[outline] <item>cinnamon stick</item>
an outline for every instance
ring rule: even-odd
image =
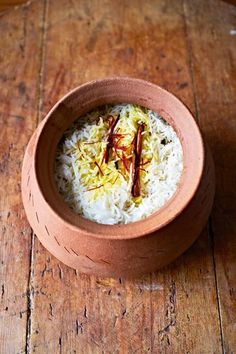
[[[120,117],[120,115],[119,114],[115,120],[113,116],[109,116],[113,118],[113,120],[111,124],[109,132],[107,141],[107,145],[105,151],[103,159],[104,159],[105,163],[108,163],[110,150],[112,148],[113,144],[113,136],[114,130],[117,124]]]
[[[144,130],[144,125],[142,122],[138,127],[137,132],[134,139],[134,147],[132,161],[132,184],[131,193],[133,197],[139,197],[140,195],[140,164],[142,148],[142,133]]]

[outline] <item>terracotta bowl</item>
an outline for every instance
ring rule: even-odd
[[[61,99],[52,109],[38,127],[28,144],[23,163],[22,176],[22,196],[25,209],[29,222],[42,244],[56,257],[67,265],[83,272],[106,276],[134,276],[153,271],[169,263],[181,254],[194,242],[206,223],[212,206],[214,193],[214,171],[212,159],[208,149],[204,147],[203,141],[197,125],[188,109],[173,95],[154,84],[133,78],[116,77],[90,82],[78,87]],[[160,210],[143,220],[125,225],[103,225],[88,220],[76,214],[67,206],[58,192],[54,181],[53,170],[56,147],[64,132],[75,119],[94,108],[101,105],[122,102],[134,103],[147,107],[163,116],[173,126],[181,141],[184,154],[184,168],[180,183],[175,194]]]

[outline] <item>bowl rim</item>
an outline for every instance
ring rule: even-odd
[[[170,92],[155,84],[144,80],[125,76],[114,76],[87,82],[74,88],[61,98],[56,103],[51,109],[38,127],[37,134],[35,141],[35,151],[33,164],[37,186],[44,200],[51,212],[56,218],[64,223],[67,227],[80,235],[84,233],[92,237],[111,240],[118,239],[132,239],[144,236],[150,234],[159,230],[166,226],[181,214],[191,201],[199,186],[203,172],[205,156],[203,140],[200,131],[192,114],[183,102]],[[160,90],[163,94],[167,95],[175,102],[182,106],[188,115],[190,120],[194,135],[198,145],[198,155],[197,166],[195,166],[196,171],[195,180],[189,193],[187,198],[180,199],[179,194],[182,184],[180,183],[184,174],[183,170],[177,189],[173,195],[161,208],[144,219],[126,224],[113,224],[115,225],[102,224],[89,220],[72,211],[57,190],[58,197],[60,198],[62,207],[59,212],[54,209],[45,195],[38,180],[37,167],[37,148],[40,141],[41,135],[52,115],[65,100],[84,89],[90,89],[99,84],[117,82],[123,81],[135,84],[140,84]],[[143,225],[152,219],[152,225],[144,229]],[[180,202],[177,208],[176,204],[176,200]],[[175,201],[175,207],[173,208],[173,201]],[[164,116],[162,111],[161,116]],[[154,223],[154,217],[156,220]],[[163,216],[168,215],[168,217]]]

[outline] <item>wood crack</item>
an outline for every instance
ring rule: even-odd
[[[183,0],[182,4],[183,8],[184,26],[185,34],[189,56],[189,67],[192,85],[193,95],[195,107],[196,119],[199,124],[200,122],[200,110],[198,102],[196,88],[194,71],[193,64],[193,51],[191,43],[191,39],[189,34],[187,20],[187,12],[185,0]],[[222,320],[221,308],[220,303],[219,290],[217,278],[216,267],[214,248],[214,234],[212,228],[212,223],[210,217],[207,227],[211,245],[210,247],[212,255],[213,269],[215,281],[216,294],[219,323],[220,334],[221,340],[222,353],[225,353],[224,336]]]
[[[76,335],[83,334],[83,323],[78,320],[76,320],[76,334],[78,334]]]
[[[43,77],[45,61],[45,47],[47,31],[46,32],[47,27],[47,23],[48,5],[48,0],[44,0],[43,18],[42,23],[42,32],[40,50],[40,67],[38,75],[39,79],[38,92],[38,101],[37,114],[37,118],[36,122],[38,126],[41,119],[41,115],[44,98],[43,95]]]
[[[5,291],[4,284],[2,284],[1,291],[1,300],[3,300],[4,295]]]
[[[167,324],[162,329],[158,331],[158,335],[160,336],[161,341],[163,341],[165,339],[167,343],[167,345],[171,345],[170,340],[168,334],[171,328],[175,326],[176,324],[176,286],[174,282],[172,282],[170,288],[170,290],[168,302],[166,314]]]
[[[34,257],[34,242],[35,240],[33,230],[31,232],[31,241],[30,258],[29,271],[28,280],[27,301],[27,321],[26,336],[26,340],[25,353],[28,354],[31,352],[31,344],[32,324],[32,319],[33,299],[34,293],[32,284],[33,280],[34,270],[33,271]]]
[[[33,296],[33,285],[32,287],[34,272],[34,248],[35,238],[33,230],[31,232],[31,247],[30,252],[29,273],[28,277],[27,304],[27,317],[26,332],[26,336],[25,353],[27,354],[31,353],[31,346],[32,324]],[[44,2],[42,14],[42,30],[40,48],[40,59],[38,77],[39,81],[37,97],[37,103],[38,101],[37,110],[36,125],[38,124],[40,115],[40,110],[42,103],[42,79],[44,68],[44,52],[46,33],[46,17],[48,4],[48,0],[45,0]],[[32,197],[32,203],[34,206],[33,195]]]
[[[222,349],[222,353],[225,354],[226,352],[224,342],[224,336],[222,320],[221,304],[220,303],[219,289],[217,276],[216,269],[216,265],[214,249],[215,249],[214,242],[214,235],[212,225],[212,221],[210,217],[208,224],[207,230],[210,241],[212,253],[213,268],[214,272],[214,276],[216,291],[217,306],[218,314],[220,329],[221,343]]]
[[[152,277],[152,273],[151,272],[149,277],[150,285],[150,294],[149,292],[150,296],[150,349],[151,353],[153,352],[154,342],[153,325],[154,320],[153,315],[153,309],[152,292],[152,285],[153,281]]]
[[[59,350],[60,354],[62,353],[62,338],[60,335],[59,339],[58,343],[59,341]]]
[[[188,56],[188,63],[191,81],[195,110],[196,119],[199,124],[200,120],[200,112],[197,99],[196,90],[196,86],[194,78],[194,72],[192,56],[192,47],[190,37],[188,31],[187,22],[186,9],[185,4],[185,0],[183,0],[182,6],[183,8],[183,17],[184,29],[186,41]]]

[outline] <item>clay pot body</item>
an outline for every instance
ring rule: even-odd
[[[53,255],[66,264],[85,273],[89,273],[105,276],[135,276],[155,270],[169,263],[181,254],[194,242],[206,223],[212,206],[215,188],[213,163],[209,150],[205,148],[198,128],[190,112],[175,96],[157,86],[142,80],[121,77],[94,81],[76,88],[58,102],[52,109],[36,130],[27,147],[23,163],[22,176],[22,194],[23,202],[30,225],[42,243]],[[72,212],[62,199],[57,190],[54,180],[53,169],[56,147],[65,130],[80,116],[98,106],[109,103],[120,103],[129,102],[139,104],[158,112],[174,127],[181,141],[184,154],[184,169],[179,186],[175,194],[161,209],[144,220],[126,225],[103,225],[92,222]]]

